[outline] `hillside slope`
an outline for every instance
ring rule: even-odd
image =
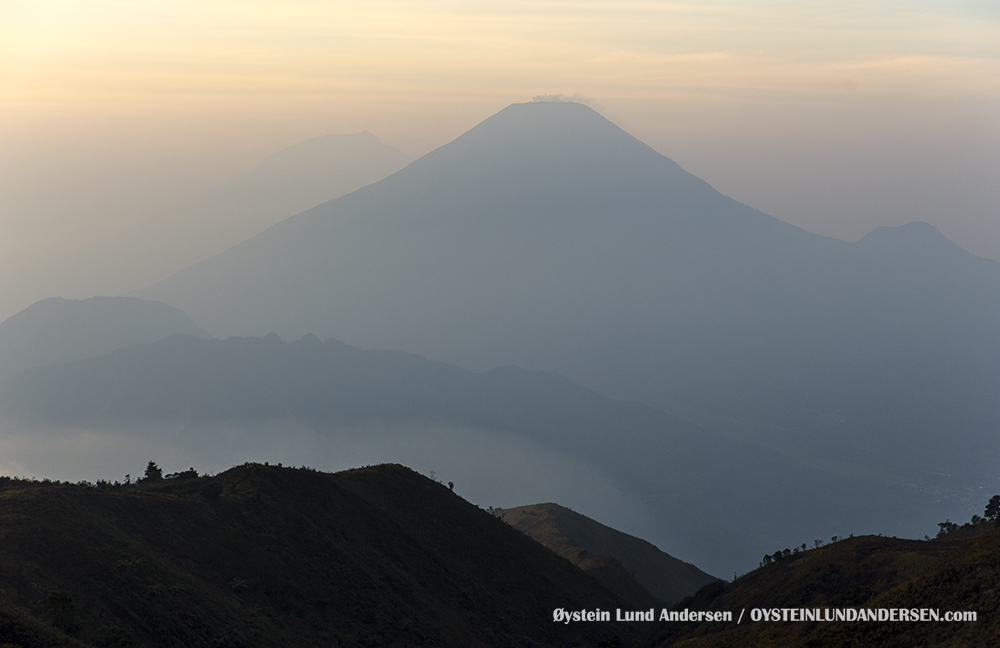
[[[121,646],[556,646],[592,646],[616,633],[628,639],[638,630],[623,624],[552,624],[553,608],[615,608],[626,603],[560,557],[450,492],[447,487],[399,466],[385,465],[335,474],[254,464],[236,467],[217,476],[199,478],[191,474],[137,486],[45,484],[3,479],[0,485],[0,531],[5,549],[0,554],[0,626],[7,640],[28,647],[54,645]],[[40,634],[56,629],[62,644]]]
[[[849,538],[818,548],[793,554],[754,571],[730,583],[711,584],[678,607],[733,611],[734,622],[722,624],[660,623],[640,645],[649,647],[722,648],[769,646],[839,648],[877,646],[995,646],[1000,635],[1000,592],[995,586],[1000,577],[1000,532],[992,522],[980,524],[978,535],[949,534],[941,538],[924,541],[871,536]],[[940,613],[942,620],[917,622],[895,621],[806,621],[754,622],[751,617],[752,608],[865,609],[931,609]],[[945,612],[977,612],[977,621],[945,622]],[[746,611],[740,625],[734,621],[741,611]]]
[[[664,603],[671,605],[717,579],[694,566],[667,554],[645,540],[623,533],[557,504],[547,503],[504,509],[498,512],[502,519],[593,575],[607,586],[640,605],[645,605],[638,598],[637,589],[645,590]],[[655,600],[648,603],[655,605]]]

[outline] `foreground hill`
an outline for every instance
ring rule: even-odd
[[[101,356],[113,350],[136,344],[155,342],[173,334],[183,333],[205,338],[212,337],[183,313],[175,308],[162,303],[130,297],[94,297],[82,300],[72,300],[55,297],[41,300],[0,323],[0,379],[10,377],[28,368],[52,365]]]
[[[447,487],[399,466],[379,466],[335,474],[262,465],[244,465],[214,477],[196,477],[193,472],[139,486],[46,484],[3,479],[0,485],[0,593],[0,642],[31,648],[47,646],[529,646],[591,646],[616,634],[628,640],[638,629],[626,624],[552,624],[553,608],[614,608],[628,605],[571,564],[449,491]]]
[[[608,527],[558,504],[546,503],[503,509],[497,513],[503,520],[574,563],[612,589],[640,606],[655,607],[659,601],[671,605],[717,579],[694,566],[672,557],[646,541]]]
[[[764,646],[841,648],[867,646],[995,646],[1000,635],[1000,593],[994,585],[1000,580],[1000,532],[992,522],[979,525],[980,534],[954,533],[926,541],[867,536],[844,539],[822,547],[794,553],[730,582],[711,585],[677,607],[733,611],[734,623],[660,623],[641,645],[651,647],[719,648]],[[864,609],[932,609],[940,613],[941,621],[808,621],[754,622],[750,615],[753,608]],[[977,612],[976,621],[944,621],[945,612]],[[744,620],[738,625],[734,619],[744,610]]]

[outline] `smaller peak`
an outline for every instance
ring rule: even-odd
[[[917,221],[898,226],[878,226],[858,242],[876,242],[893,240],[900,241],[912,241],[936,239],[947,239],[936,227],[926,222]]]
[[[958,247],[948,239],[935,226],[922,222],[913,222],[898,226],[881,226],[876,228],[859,240],[857,244],[870,248],[912,249],[916,248],[935,249],[943,247]]]
[[[33,306],[41,304],[47,305],[52,304],[58,304],[74,302],[74,303],[78,303],[85,300],[72,299],[66,298],[59,296],[53,296],[55,297],[50,297],[39,300],[31,305]]]
[[[371,149],[386,145],[374,135],[366,130],[357,132],[337,134],[328,134],[307,139],[300,141],[280,150],[265,155],[265,163],[273,164],[296,159],[300,156],[305,155],[328,154],[360,147]]]
[[[884,226],[876,228],[857,242],[859,246],[882,253],[931,254],[960,255],[972,255],[946,237],[942,232],[932,225],[923,221],[908,223],[900,226],[890,227]]]

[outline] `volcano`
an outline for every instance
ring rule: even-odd
[[[513,104],[454,140],[378,182],[294,216],[239,245],[135,294],[176,306],[216,336],[277,334],[291,340],[308,332],[368,348],[401,349],[475,370],[510,364],[565,374],[600,393],[637,400],[785,452],[802,453],[854,469],[859,464],[908,475],[989,470],[1000,449],[993,433],[1000,425],[995,385],[1000,377],[1000,264],[968,254],[927,223],[880,229],[855,244],[810,233],[728,198],[581,103]]]

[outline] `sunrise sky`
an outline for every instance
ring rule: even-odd
[[[442,145],[510,103],[545,95],[578,98],[731,197],[816,232],[855,241],[874,227],[926,219],[970,252],[1000,260],[1000,5],[994,0],[591,2],[530,0],[480,1],[92,1],[0,0],[0,274],[26,266],[153,213],[156,206],[179,203],[253,166],[269,153],[310,137],[366,130],[414,157]]]

